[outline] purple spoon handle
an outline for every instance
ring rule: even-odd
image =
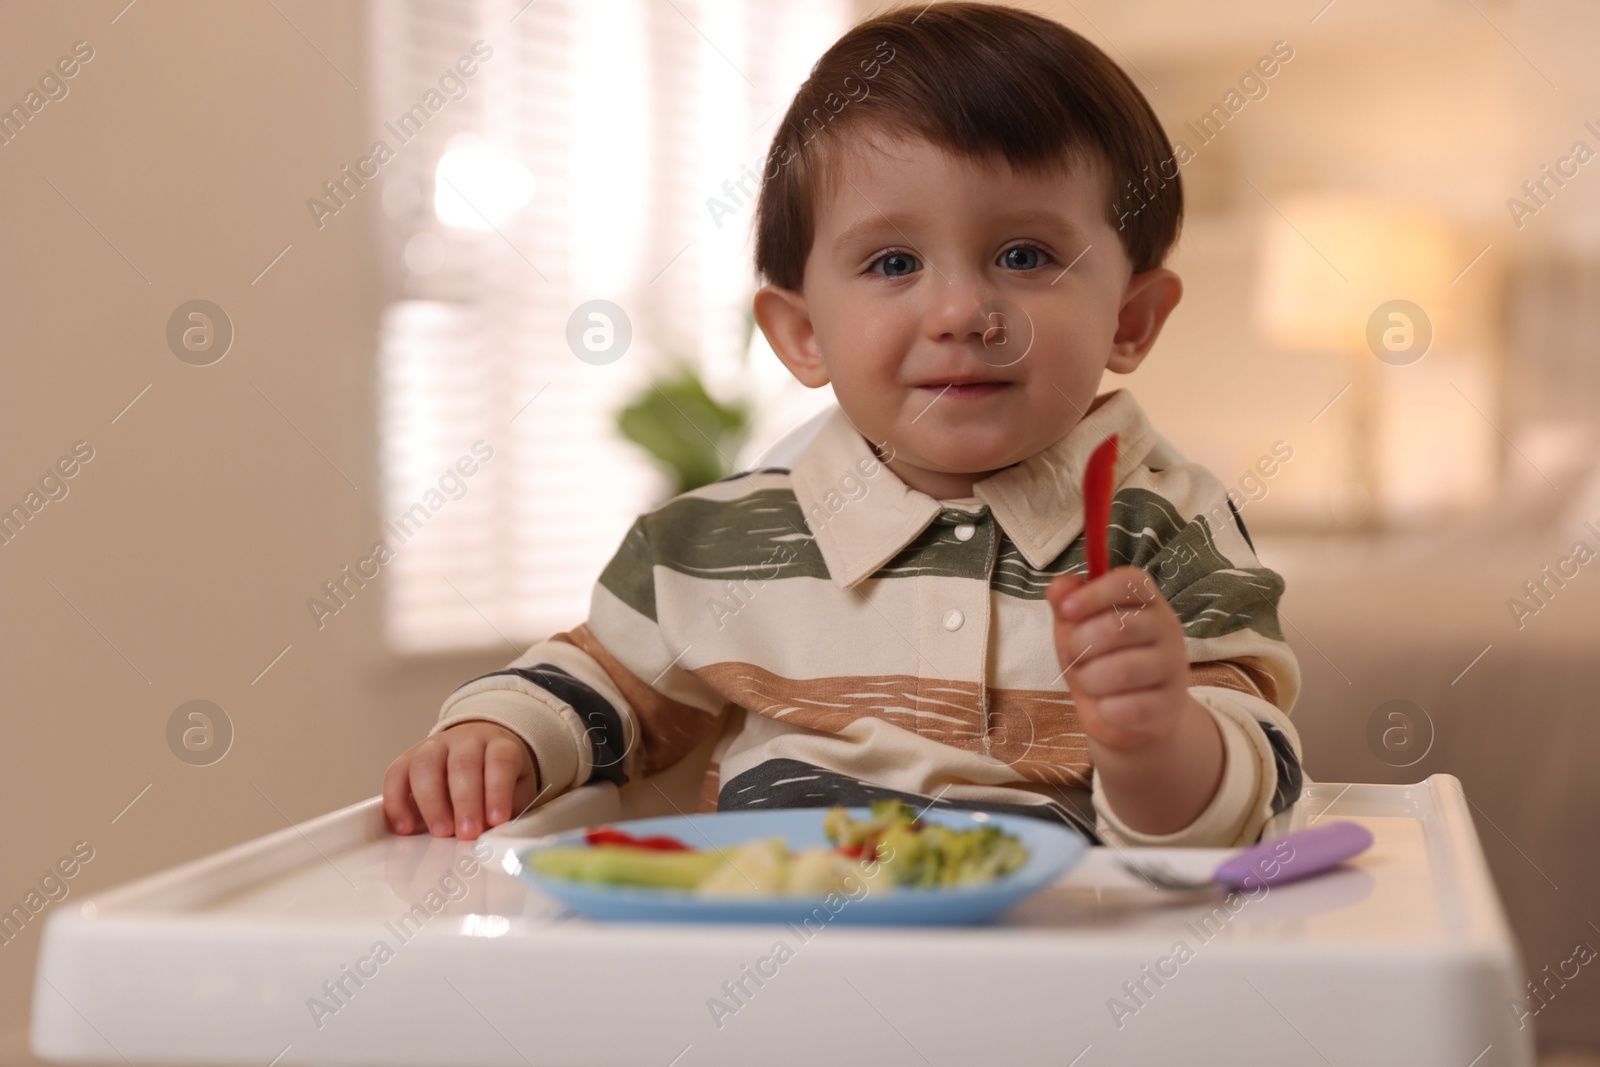
[[[1214,877],[1216,882],[1224,887],[1253,889],[1257,885],[1275,885],[1321,873],[1366,850],[1373,842],[1372,834],[1358,822],[1337,820],[1319,826],[1298,830],[1256,845],[1227,860],[1217,868]]]

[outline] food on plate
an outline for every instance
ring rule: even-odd
[[[679,839],[664,835],[638,837],[611,827],[589,829],[586,833],[586,840],[590,845],[605,844],[619,844],[666,851],[681,851],[690,848]]]
[[[659,850],[630,845],[598,844],[586,846],[552,847],[535,852],[530,861],[531,868],[538,873],[587,883],[630,885],[693,889],[724,861],[717,853],[690,849],[676,850]]]
[[[744,843],[721,851],[722,861],[705,880],[695,887],[700,893],[723,895],[757,895],[791,890],[791,857],[781,836]]]
[[[860,849],[862,854],[876,856],[897,885],[924,887],[966,885],[990,881],[1023,866],[1028,856],[1026,847],[1013,835],[992,824],[960,830],[917,819],[908,806],[896,799],[872,803],[870,820],[852,820],[844,808],[834,807],[824,818],[825,833],[843,850]]]
[[[589,883],[683,889],[706,895],[751,897],[775,894],[815,894],[852,889],[861,883],[884,892],[896,886],[927,888],[966,886],[989,882],[1021,867],[1029,856],[1021,841],[995,824],[957,830],[920,819],[902,800],[873,801],[868,819],[853,818],[845,807],[833,807],[823,815],[823,829],[833,848],[813,847],[790,853],[783,837],[771,837],[720,848],[697,849],[669,836],[637,837],[610,826],[588,830],[585,845],[548,847],[533,852],[528,864],[538,874]]]

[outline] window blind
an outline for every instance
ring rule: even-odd
[[[613,415],[675,359],[694,364],[714,395],[757,398],[760,426],[794,421],[829,399],[814,393],[802,399],[772,355],[743,352],[753,279],[750,232],[753,199],[721,217],[707,205],[746,169],[759,174],[775,125],[814,60],[849,24],[848,0],[583,0],[372,0],[370,11],[371,129],[392,151],[361,155],[382,171],[376,243],[386,290],[378,347],[380,467],[383,473],[385,640],[401,654],[504,644],[518,648],[584,618],[593,583],[635,516],[664,497],[668,486],[646,455],[615,432]],[[573,312],[592,300],[609,301],[624,312],[633,336],[623,356],[604,363],[579,358],[567,342]]]

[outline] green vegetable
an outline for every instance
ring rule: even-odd
[[[717,853],[694,850],[676,851],[661,851],[614,845],[585,845],[566,847],[552,847],[535,852],[530,861],[531,868],[541,874],[586,882],[606,884],[626,884],[681,888],[695,888],[723,861]]]
[[[980,826],[958,831],[938,824],[922,824],[911,809],[897,798],[872,802],[868,820],[851,820],[845,808],[831,808],[823,823],[830,840],[843,847],[868,846],[895,884],[919,886],[953,886],[988,881],[1021,867],[1027,860],[1027,850],[1016,838],[996,826]]]

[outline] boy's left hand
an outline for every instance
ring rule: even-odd
[[[1078,574],[1061,574],[1047,585],[1046,598],[1053,608],[1055,646],[1083,728],[1091,740],[1108,749],[1128,751],[1143,748],[1172,734],[1188,708],[1188,660],[1182,623],[1147,572],[1135,566],[1116,567],[1090,583]]]

